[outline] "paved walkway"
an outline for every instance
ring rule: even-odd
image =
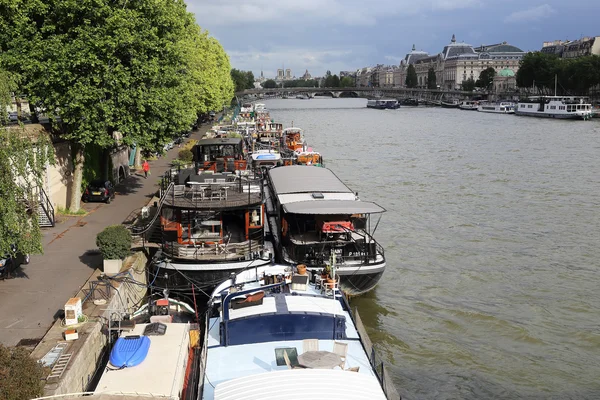
[[[43,337],[63,308],[66,301],[77,293],[96,267],[102,267],[102,259],[95,244],[96,235],[107,226],[122,223],[132,211],[139,209],[147,204],[158,188],[158,179],[169,167],[170,161],[176,158],[180,148],[176,147],[156,161],[150,161],[150,176],[144,180],[143,173],[135,174],[127,179],[124,185],[117,187],[117,196],[111,204],[89,203],[84,207],[91,212],[84,217],[66,217],[54,227],[43,230],[44,255],[31,256],[31,262],[15,272],[20,276],[10,280],[0,281],[0,343],[11,346],[16,344],[22,339],[35,339]],[[191,135],[191,139],[199,139],[209,127],[205,126]]]

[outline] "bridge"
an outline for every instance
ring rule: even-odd
[[[320,96],[329,96],[334,98],[345,97],[352,97],[375,98],[385,97],[402,98],[411,98],[434,101],[453,98],[464,99],[469,99],[475,96],[482,98],[487,98],[491,95],[487,93],[442,89],[427,89],[395,87],[386,87],[382,88],[366,87],[326,88],[294,87],[295,88],[249,89],[235,93],[238,98],[256,97],[267,98],[305,95],[309,97]]]

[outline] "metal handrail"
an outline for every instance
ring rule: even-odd
[[[53,206],[49,198],[46,193],[42,187],[39,187],[40,193],[39,191],[40,197],[40,204],[46,215],[50,221],[51,224],[54,228],[55,224],[55,211]]]
[[[153,226],[157,219],[160,215],[161,210],[167,195],[174,185],[171,181],[165,192],[158,202],[156,211],[151,221],[147,224],[145,226],[139,227],[132,225],[129,228],[133,235],[138,235],[136,236],[142,235],[150,230]]]

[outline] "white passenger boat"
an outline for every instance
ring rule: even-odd
[[[477,110],[478,108],[479,103],[478,101],[474,101],[468,100],[469,101],[464,101],[460,104],[459,108],[462,110],[471,110],[469,111]]]
[[[492,113],[511,114],[515,113],[515,103],[503,101],[503,102],[494,103],[490,103],[486,102],[482,103],[478,106],[477,111],[481,112]]]
[[[205,363],[200,368],[202,379],[200,391],[203,400],[331,399],[401,399],[385,371],[385,366],[376,361],[376,353],[357,314],[353,314],[345,298],[334,284],[329,284],[320,276],[293,271],[291,266],[274,265],[244,271],[217,287],[211,297],[207,314],[203,359]]]
[[[581,119],[586,120],[592,118],[592,106],[585,97],[569,96],[541,96],[539,97],[533,97],[519,102],[515,111],[516,115],[539,117],[566,119]]]
[[[301,165],[293,165],[274,168],[268,170],[264,186],[267,221],[277,259],[282,263],[297,264],[306,264],[311,271],[321,270],[333,254],[337,257],[341,288],[346,294],[357,295],[373,290],[384,272],[386,265],[383,247],[372,237],[377,224],[371,222],[371,216],[383,213],[385,209],[374,203],[360,200],[357,194],[349,188],[328,168],[313,168]]]

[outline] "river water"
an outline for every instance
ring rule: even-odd
[[[308,143],[323,154],[327,166],[364,200],[375,202],[387,209],[375,235],[386,249],[387,269],[376,290],[353,301],[392,376],[402,396],[408,399],[600,399],[600,165],[600,121],[560,121],[436,108],[407,107],[383,111],[366,108],[366,99],[281,99],[264,101],[275,121],[304,128]]]

